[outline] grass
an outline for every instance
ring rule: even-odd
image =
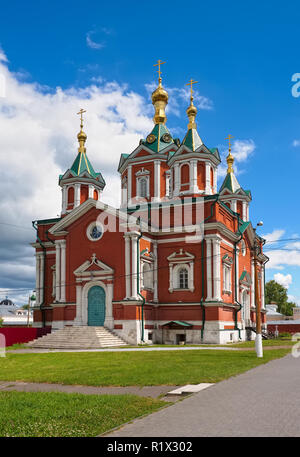
[[[20,354],[10,353],[4,358],[0,358],[0,380],[9,381],[43,382],[76,385],[106,386],[155,385],[182,385],[190,383],[210,382],[214,383],[246,371],[256,366],[285,355],[290,351],[287,349],[272,349],[264,352],[263,359],[257,358],[254,351],[199,350],[181,351],[156,351],[152,352],[138,351],[134,352],[68,353]]]
[[[273,339],[263,340],[263,347],[267,347],[286,346],[293,346],[296,342],[297,341],[292,341],[291,338],[275,338]],[[255,341],[246,341],[244,342],[236,343],[228,345],[228,347],[247,348],[254,348],[255,346]]]
[[[81,394],[47,393],[41,392],[37,393],[19,392],[0,392],[0,437],[89,437],[96,436],[135,418],[155,411],[168,404],[166,402],[132,395],[87,395]]]

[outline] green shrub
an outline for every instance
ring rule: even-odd
[[[279,338],[291,338],[291,334],[288,332],[283,332],[279,333]]]

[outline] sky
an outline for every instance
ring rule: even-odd
[[[300,157],[300,99],[296,84],[300,77],[299,38],[300,6],[297,1],[196,2],[190,5],[177,1],[119,1],[110,2],[66,0],[62,2],[31,1],[27,2],[13,0],[1,5],[0,51],[0,299],[8,295],[18,304],[25,303],[35,281],[35,261],[30,243],[35,239],[31,221],[60,215],[61,193],[57,177],[71,166],[77,151],[76,135],[79,129],[78,110],[86,108],[85,123],[88,156],[97,172],[101,171],[107,183],[103,198],[107,203],[118,205],[120,192],[117,168],[121,153],[130,153],[152,129],[153,106],[149,97],[157,82],[156,63],[158,59],[166,62],[162,67],[163,86],[169,91],[167,125],[173,136],[183,139],[187,128],[188,89],[186,83],[192,78],[199,82],[195,87],[195,104],[198,108],[197,123],[199,135],[208,147],[218,147],[222,158],[218,181],[219,188],[226,170],[227,134],[233,135],[233,150],[236,174],[242,187],[252,191],[250,218],[254,226],[261,220],[265,223],[257,232],[266,238],[265,253],[271,258],[266,267],[266,280],[275,279],[287,289],[290,299],[300,305],[300,218],[298,196]]]

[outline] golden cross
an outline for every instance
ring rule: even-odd
[[[224,138],[228,140],[229,144],[229,151],[231,151],[231,141],[229,141],[233,138],[234,138],[230,133],[227,138]]]
[[[188,85],[192,86],[191,87],[190,89],[191,91],[191,98],[193,95],[193,84],[199,83],[197,82],[199,81],[194,81],[192,78],[189,83],[185,84]]]
[[[161,77],[161,72],[160,67],[161,65],[166,63],[167,62],[163,62],[160,60],[156,61],[159,63],[152,65],[154,66],[158,66],[158,71],[157,71],[159,75],[159,80]]]
[[[81,127],[82,128],[83,126],[83,113],[87,112],[85,111],[87,110],[80,109],[80,110],[77,114],[79,115],[80,113]]]

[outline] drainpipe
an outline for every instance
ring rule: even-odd
[[[239,308],[235,310],[235,330],[238,330],[239,338],[240,340],[241,338],[241,332],[239,328],[238,329],[237,318],[238,312],[240,312],[242,307],[242,305],[237,299],[237,289],[238,285],[236,279],[236,277],[237,267],[236,262],[237,244],[242,240],[243,236],[243,235],[240,231],[240,218],[239,213],[234,213],[237,217],[238,221],[238,230],[240,234],[240,238],[234,243],[234,267],[235,287],[235,301]]]
[[[139,242],[142,236],[142,233],[138,236],[137,241],[137,292],[138,296],[142,299],[142,306],[141,304],[142,311],[142,315],[141,317],[142,323],[141,342],[144,343],[144,311],[145,299],[140,292],[140,256],[141,254],[139,248]],[[142,251],[143,254],[146,251]]]
[[[204,299],[204,286],[205,282],[204,271],[204,247],[205,237],[203,232],[203,237],[201,245],[201,269],[202,275],[201,273],[202,279],[202,293],[200,301],[200,305],[202,309],[202,318],[201,337],[201,341],[203,341],[204,329],[206,316],[205,313],[205,307],[203,303]],[[211,206],[211,213],[208,217],[204,219],[203,224],[213,216],[214,208],[219,198],[219,194],[217,194],[214,202]]]
[[[36,231],[36,236],[39,243],[43,250],[44,258],[44,262],[43,281],[43,299],[39,306],[40,306],[40,310],[42,314],[42,317],[43,327],[46,327],[46,319],[44,307],[45,299],[45,289],[46,269],[46,249],[38,235],[38,230],[36,225],[37,221],[33,221],[32,224],[33,227]]]

